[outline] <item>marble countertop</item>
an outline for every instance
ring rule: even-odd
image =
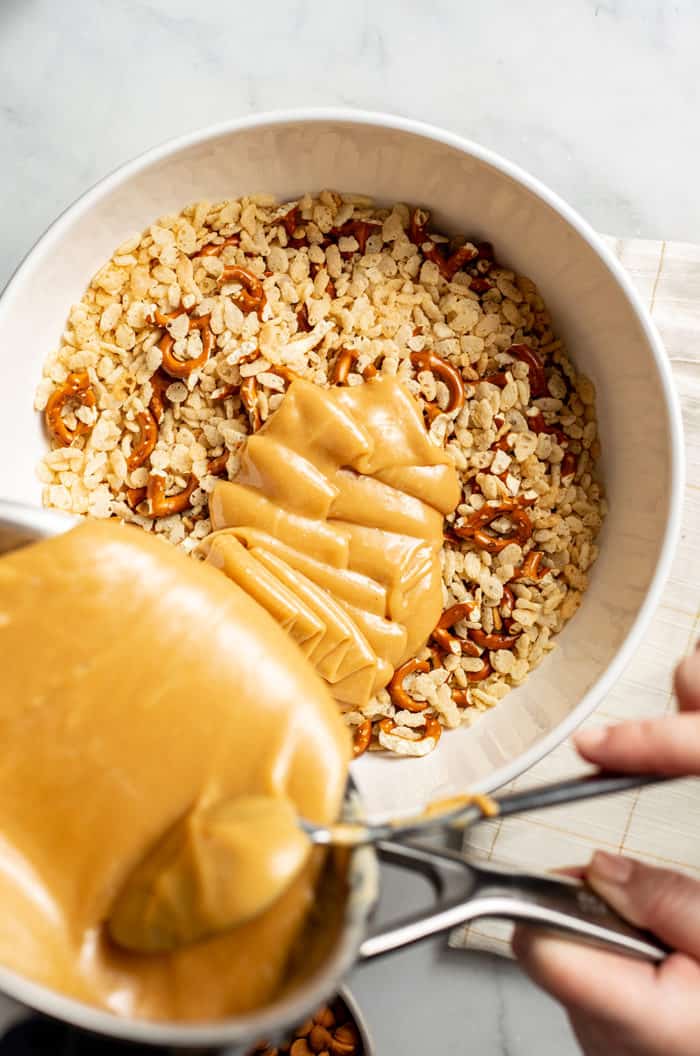
[[[77,195],[119,164],[157,142],[227,118],[271,109],[307,105],[342,105],[397,112],[448,127],[512,158],[557,190],[598,229],[620,235],[700,241],[700,208],[692,196],[700,175],[700,147],[695,133],[700,82],[696,73],[700,9],[695,0],[566,0],[552,6],[537,0],[503,0],[497,5],[430,0],[355,1],[271,0],[261,6],[233,0],[122,0],[118,5],[81,0],[0,0],[0,199],[3,205],[0,288],[42,231]],[[577,1051],[562,1013],[523,979],[511,964],[446,949],[445,942],[432,942],[355,971],[351,981],[378,1043],[378,1053],[477,1053],[481,1056],[572,1056]],[[431,896],[411,879],[391,872],[384,889],[384,914]]]

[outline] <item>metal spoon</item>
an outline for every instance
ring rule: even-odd
[[[463,797],[463,803],[433,814],[422,813],[406,819],[377,824],[365,824],[361,822],[339,823],[329,826],[317,825],[299,817],[298,823],[314,844],[356,846],[403,838],[436,829],[454,826],[465,828],[491,817],[505,817],[525,812],[625,791],[668,780],[665,776],[650,774],[620,774],[599,772],[590,775],[543,785],[521,792],[491,797]]]

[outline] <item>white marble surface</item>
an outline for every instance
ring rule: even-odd
[[[566,197],[600,229],[624,235],[700,241],[700,208],[692,193],[700,178],[700,142],[696,134],[699,83],[696,72],[700,6],[693,0],[502,0],[497,4],[443,0],[323,0],[270,0],[260,4],[228,0],[122,0],[118,4],[81,0],[0,0],[0,197],[3,207],[0,283],[56,213],[101,175],[154,143],[205,124],[264,109],[326,103],[390,110],[435,122],[465,134],[517,160]]]
[[[287,106],[335,104],[393,111],[448,126],[518,161],[567,198],[599,229],[623,235],[700,241],[700,209],[694,194],[699,182],[697,41],[700,31],[698,0],[501,0],[496,4],[443,0],[323,0],[272,0],[260,5],[231,0],[122,0],[118,3],[71,0],[0,0],[0,198],[2,202],[0,287],[46,225],[84,189],[126,159],[163,139],[234,116]],[[570,1056],[577,1051],[560,1012],[526,983],[513,966],[448,950],[434,942],[357,971],[352,981],[377,1039],[379,1053],[477,1053],[481,1056]],[[413,881],[391,875],[385,890],[385,906],[406,908],[416,896]]]

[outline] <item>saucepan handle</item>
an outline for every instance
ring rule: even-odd
[[[458,854],[417,845],[386,842],[377,846],[381,860],[419,872],[429,879],[436,892],[437,902],[432,907],[379,927],[367,935],[359,950],[360,960],[373,958],[480,918],[488,917],[530,923],[635,957],[654,962],[662,960],[669,952],[655,937],[628,924],[582,882],[569,879],[529,873],[514,873],[483,867],[467,861]]]

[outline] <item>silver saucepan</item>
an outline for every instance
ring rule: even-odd
[[[165,1023],[122,1018],[61,995],[0,966],[0,989],[17,1001],[86,1030],[137,1042],[174,1046],[225,1046],[229,1056],[245,1052],[257,1039],[282,1040],[289,1030],[339,990],[344,977],[356,963],[365,961],[477,919],[487,917],[530,922],[637,957],[658,962],[667,952],[654,938],[627,925],[581,882],[567,878],[507,871],[426,845],[388,840],[353,850],[350,857],[349,888],[342,927],[332,950],[317,969],[263,1009],[236,1018],[193,1024]],[[371,925],[371,916],[377,900],[380,862],[403,866],[430,879],[437,901],[423,910],[379,927]],[[74,519],[49,511],[0,501],[0,553],[61,532],[74,525]],[[357,817],[358,803],[352,790],[348,791],[347,817]]]

